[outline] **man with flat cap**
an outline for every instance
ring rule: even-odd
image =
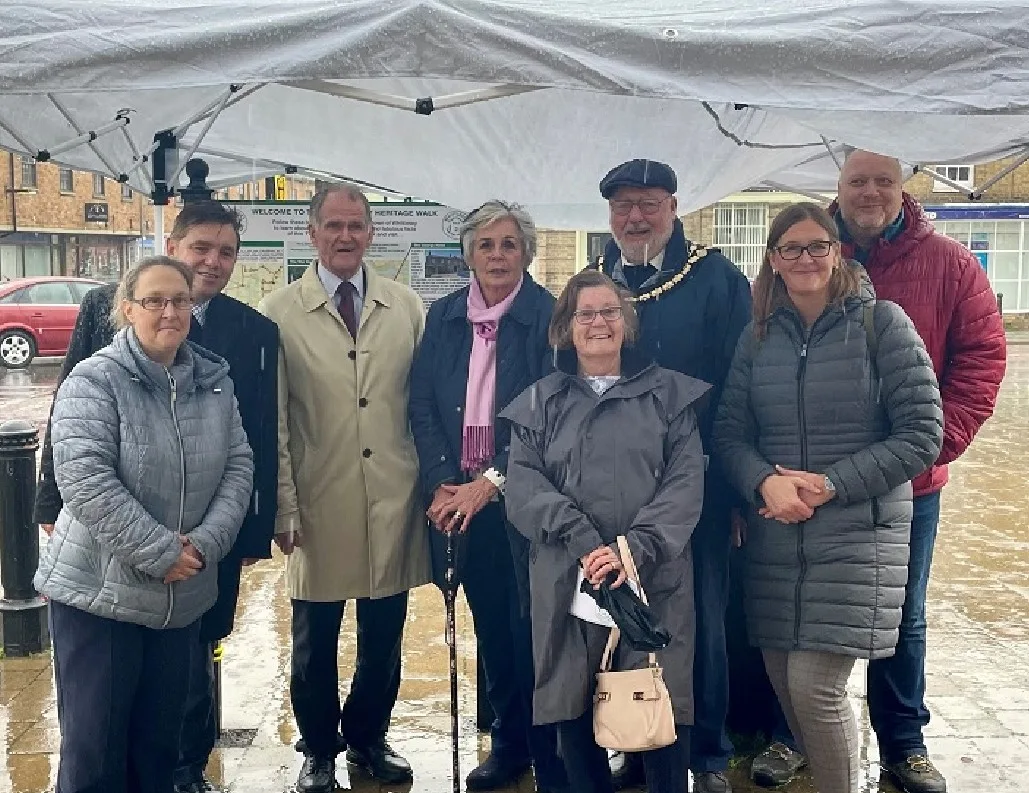
[[[711,426],[739,336],[751,317],[750,283],[738,268],[716,249],[707,249],[688,240],[676,212],[677,175],[666,163],[636,158],[611,170],[600,183],[600,194],[609,201],[612,241],[607,245],[601,265],[603,271],[632,292],[640,321],[640,347],[662,366],[713,384],[710,400],[701,408],[700,431],[706,449],[710,449]],[[724,622],[729,590],[729,558],[735,507],[740,501],[715,466],[708,466],[703,511],[691,541],[696,611],[696,642],[694,660],[695,715],[690,740],[690,765],[694,779],[693,793],[731,793],[731,786],[725,774],[733,748],[724,729],[728,703],[728,665]],[[639,756],[617,754],[611,760],[616,790],[643,781]]]

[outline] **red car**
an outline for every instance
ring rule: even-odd
[[[103,284],[97,281],[79,278],[57,277],[31,277],[0,283],[0,365],[14,369],[27,367],[35,356],[62,356],[66,354],[81,302],[86,293]]]

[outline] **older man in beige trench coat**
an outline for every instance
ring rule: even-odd
[[[407,417],[410,365],[425,325],[422,301],[410,288],[379,276],[361,261],[374,233],[369,202],[357,188],[337,184],[319,192],[311,202],[309,234],[320,258],[300,279],[264,299],[260,309],[279,325],[281,341],[279,364],[279,501],[275,540],[287,557],[287,577],[292,606],[292,660],[290,694],[305,757],[297,786],[299,793],[327,793],[335,788],[335,757],[339,750],[338,728],[347,746],[347,760],[388,784],[410,781],[411,766],[390,748],[385,738],[400,682],[401,641],[409,590],[430,580],[428,540],[417,492],[417,459]],[[338,691],[337,647],[344,602],[357,600],[357,660],[351,691],[341,709]]]

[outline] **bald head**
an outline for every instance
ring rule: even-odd
[[[900,214],[903,200],[901,165],[897,159],[861,150],[853,150],[847,157],[841,171],[838,186],[838,203],[841,215],[850,235],[861,248],[868,248]]]

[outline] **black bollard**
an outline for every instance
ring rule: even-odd
[[[39,447],[37,430],[29,423],[18,419],[0,424],[0,583],[3,593],[0,603],[0,642],[5,657],[19,657],[41,652],[49,647],[48,603],[35,591],[32,582],[39,560],[39,531],[32,519],[36,473],[36,453]]]

